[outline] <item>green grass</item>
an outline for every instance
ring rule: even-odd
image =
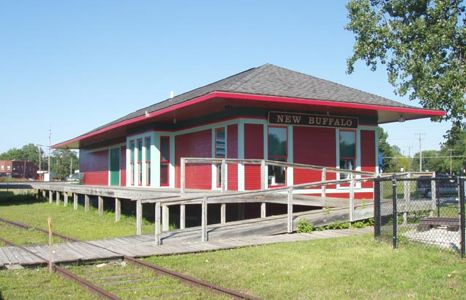
[[[1,237],[16,244],[22,245],[26,245],[47,244],[48,242],[48,235],[33,229],[24,229],[13,226],[0,222],[0,237]],[[53,237],[53,242],[56,243],[62,242],[62,239],[58,237]]]
[[[120,261],[114,261],[109,263],[72,266],[68,267],[70,271],[90,281],[124,299],[157,299],[162,297],[172,299],[220,299],[219,295],[210,292],[206,290],[188,285],[178,280],[168,276],[159,275],[148,270]]]
[[[103,216],[98,216],[96,208],[91,207],[90,212],[85,212],[83,206],[79,205],[78,210],[74,210],[72,202],[65,208],[62,203],[56,206],[55,202],[51,204],[44,200],[40,201],[36,200],[29,194],[22,194],[14,195],[10,192],[0,192],[0,217],[25,223],[35,227],[43,228],[47,228],[47,221],[48,217],[52,217],[52,226],[53,230],[75,238],[86,240],[100,239],[133,235],[135,234],[135,225],[136,221],[134,216],[130,216],[122,215],[120,222],[114,222],[114,212],[104,211]],[[153,224],[143,218],[143,223],[142,227],[143,233],[152,233],[154,229]]]
[[[42,299],[46,300],[51,299],[98,299],[87,292],[76,284],[53,273],[49,273],[46,268],[36,269],[8,270],[0,270],[0,299]]]
[[[416,246],[407,246],[393,251],[388,243],[374,242],[371,235],[364,236],[261,246],[207,253],[147,258],[147,261],[202,278],[213,283],[240,290],[265,299],[389,299],[408,298],[423,299],[427,298],[446,299],[463,299],[466,288],[466,261],[460,259],[458,255],[433,248],[427,248]]]

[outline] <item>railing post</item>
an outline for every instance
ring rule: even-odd
[[[207,202],[208,197],[204,197],[202,201],[202,207],[201,226],[201,241],[204,242],[208,240],[207,231],[207,213],[208,215],[207,209],[208,211]]]
[[[321,177],[321,181],[324,182],[326,181],[327,171],[327,169],[325,168],[322,169]],[[323,183],[321,186],[321,197],[324,198],[326,197],[326,184]]]
[[[226,184],[227,180],[226,179],[226,160],[224,159],[222,159],[221,164],[221,171],[220,169],[221,175],[221,191],[223,194],[226,190],[227,189]]]
[[[185,204],[181,204],[180,207],[180,229],[185,229],[186,212],[186,208]]]
[[[142,233],[142,215],[143,213],[142,202],[141,200],[137,200],[136,205],[136,235],[141,235]]]
[[[393,223],[393,229],[392,227],[393,233],[393,237],[392,244],[394,249],[396,249],[398,245],[398,230],[397,201],[397,183],[396,178],[394,175],[392,178],[392,197],[393,217],[392,215]]]
[[[226,203],[222,203],[220,209],[221,209],[220,213],[221,219],[221,224],[225,224],[226,222]]]
[[[161,237],[160,239],[161,231],[161,217],[160,219],[161,207],[160,202],[156,202],[155,207],[155,239],[156,245],[160,245],[161,243]]]
[[[288,190],[287,205],[287,231],[288,233],[292,233],[293,231],[293,187],[290,187]]]
[[[73,209],[76,210],[78,209],[78,194],[74,193],[73,194]]]
[[[378,176],[374,181],[374,238],[376,239],[380,237],[381,233],[381,208],[380,187],[380,176]]]
[[[163,205],[162,208],[162,231],[165,232],[169,231],[169,208],[167,205]]]
[[[121,217],[121,202],[119,198],[115,198],[115,222],[119,222]]]
[[[350,179],[349,194],[349,218],[350,222],[353,222],[354,220],[355,196],[354,187],[355,189],[355,181],[354,174],[351,173],[350,175]]]
[[[185,171],[186,165],[186,163],[185,158],[181,158],[180,161],[180,190],[181,194],[184,194],[185,192],[186,183],[185,180],[185,175],[186,169]]]
[[[264,159],[262,159],[261,162],[260,167],[261,185],[261,189],[264,190],[266,189],[267,180],[266,175],[267,175],[266,168],[266,164]]]

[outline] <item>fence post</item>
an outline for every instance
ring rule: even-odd
[[[436,194],[437,196],[436,189],[437,191],[436,184],[436,183],[434,179],[435,177],[435,173],[434,171],[431,180],[431,192],[432,210],[431,215],[432,217],[437,207]]]
[[[156,202],[155,207],[155,237],[156,245],[160,245],[161,244],[161,240],[160,236],[161,232],[161,222],[160,213],[161,207],[160,202]]]
[[[392,175],[392,195],[393,215],[393,238],[392,242],[393,244],[393,248],[395,249],[397,248],[398,240],[398,236],[397,238],[398,232],[398,226],[397,221],[398,223],[397,216],[397,184],[396,177]]]
[[[265,160],[261,160],[260,170],[261,178],[261,188],[262,190],[266,189],[267,180],[266,175],[266,165]]]
[[[377,239],[381,234],[381,209],[380,188],[380,177],[378,176],[374,181],[374,238]]]
[[[353,222],[354,220],[354,212],[355,202],[354,204],[355,198],[354,190],[355,186],[355,181],[354,174],[351,173],[350,175],[350,179],[349,196],[349,216],[350,222]]]
[[[287,231],[288,233],[292,233],[293,231],[293,187],[290,187],[288,190],[287,205]]]
[[[226,171],[226,160],[224,159],[222,159],[221,166],[221,192],[224,193],[227,189],[226,182],[227,184]]]
[[[185,158],[181,158],[180,161],[180,190],[181,194],[184,194],[185,192],[185,188],[186,184],[185,179],[185,173],[186,163]]]
[[[322,170],[321,177],[321,181],[324,182],[326,181],[327,169],[324,167]],[[324,198],[326,197],[326,184],[322,184],[321,187],[321,197]]]
[[[459,181],[460,205],[460,222],[461,244],[461,250],[460,248],[462,258],[465,258],[466,238],[466,228],[465,203],[465,178],[461,178],[461,176],[459,176],[458,183]]]
[[[207,197],[204,197],[202,201],[202,209],[201,228],[201,241],[204,242],[208,240],[207,233]]]

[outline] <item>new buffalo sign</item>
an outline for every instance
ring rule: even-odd
[[[352,117],[337,116],[317,115],[297,113],[279,112],[269,112],[268,118],[269,124],[283,124],[290,125],[311,126],[326,127],[349,128],[357,128],[358,124],[358,118]]]

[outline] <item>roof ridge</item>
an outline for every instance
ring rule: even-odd
[[[272,64],[267,63],[251,69],[249,70],[254,70],[254,72],[253,72],[247,76],[246,75],[247,79],[246,78],[243,80],[240,79],[241,82],[239,83],[234,84],[230,85],[230,88],[234,90],[238,90],[248,82],[252,80],[261,74],[266,67],[273,66]]]

